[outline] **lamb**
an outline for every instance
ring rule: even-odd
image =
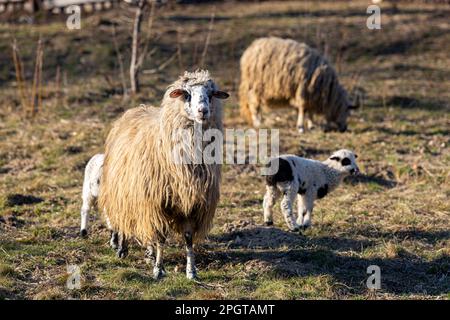
[[[174,161],[174,149],[191,159],[197,149],[193,145],[194,128],[200,126],[202,130],[215,129],[222,133],[222,108],[219,100],[229,97],[227,93],[220,91],[207,70],[200,70],[193,72],[187,72],[167,88],[160,108],[148,107],[141,107],[130,109],[114,123],[106,142],[102,181],[100,187],[99,204],[110,221],[111,227],[127,238],[134,237],[148,248],[146,254],[153,263],[153,273],[155,280],[165,275],[162,257],[165,240],[171,233],[184,238],[187,256],[186,275],[191,280],[197,276],[194,260],[193,243],[202,239],[210,230],[219,198],[221,173],[221,163],[201,164]],[[181,129],[185,134],[174,134]]]
[[[102,173],[102,169],[104,160],[104,154],[96,154],[89,160],[85,168],[84,177],[82,196],[81,221],[80,234],[83,238],[87,236],[87,230],[89,217],[89,213],[96,204],[99,192],[100,181]]]
[[[273,206],[282,193],[281,210],[284,216],[285,221],[290,231],[296,232],[300,229],[307,229],[311,224],[311,217],[315,200],[320,199],[324,197],[338,186],[346,176],[359,174],[359,169],[356,163],[357,155],[351,151],[344,149],[335,152],[326,160],[322,162],[314,160],[307,159],[293,155],[284,155],[270,160],[269,164],[273,169],[278,165],[278,172],[266,176],[266,192],[263,203],[264,215],[264,221],[267,226],[273,225]],[[296,220],[293,211],[293,204],[296,196],[298,204],[298,216]],[[271,162],[278,161],[278,164]]]
[[[298,109],[297,129],[303,134],[305,127],[305,113],[308,117],[307,122],[308,129],[313,126],[313,115],[324,115],[326,119],[325,130],[338,129],[342,132],[347,129],[347,120],[350,110],[358,107],[352,105],[348,99],[346,90],[340,85],[336,73],[328,61],[315,50],[305,44],[289,39],[283,39],[274,37],[256,39],[245,51],[240,59],[241,79],[239,93],[241,115],[254,127],[260,127],[262,119],[261,112],[262,107],[267,108],[286,105],[290,105]]]
[[[80,235],[82,238],[87,237],[87,233],[89,217],[89,214],[97,203],[104,160],[104,154],[95,154],[88,162],[86,166],[83,185],[82,198],[81,218]],[[117,255],[120,259],[126,257],[128,253],[128,247],[122,235],[112,230],[108,219],[106,219],[108,227],[111,232],[110,245],[113,249],[117,251]]]

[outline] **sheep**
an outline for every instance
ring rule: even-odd
[[[198,70],[194,72],[187,72],[166,89],[160,108],[140,106],[129,110],[115,122],[106,140],[102,182],[100,186],[99,204],[110,221],[112,227],[127,239],[133,237],[148,247],[145,257],[153,261],[153,275],[156,280],[165,275],[162,257],[166,238],[171,234],[184,238],[187,257],[186,276],[190,279],[196,278],[196,270],[194,260],[193,243],[202,240],[210,229],[220,195],[221,163],[208,164],[204,163],[198,164],[179,163],[175,161],[174,150],[180,147],[180,152],[191,157],[196,150],[192,143],[195,127],[201,126],[201,130],[214,129],[222,133],[222,108],[219,99],[226,99],[229,95],[219,89],[207,70]],[[181,128],[185,135],[175,135]]]
[[[89,217],[90,212],[96,204],[98,198],[104,160],[104,154],[95,154],[88,162],[85,168],[85,172],[83,185],[82,196],[81,221],[80,232],[80,236],[84,238],[87,237],[87,233]],[[128,253],[128,248],[126,243],[124,240],[122,235],[112,230],[108,219],[106,219],[108,228],[111,232],[110,245],[113,249],[117,251],[117,255],[120,259],[126,257]]]
[[[275,203],[282,193],[281,210],[289,230],[294,232],[308,228],[311,224],[311,217],[315,200],[323,198],[337,187],[345,177],[351,174],[355,175],[360,172],[356,162],[357,155],[351,151],[344,149],[335,152],[326,160],[322,162],[314,160],[307,159],[293,155],[283,155],[270,160],[269,165],[273,168],[278,165],[277,173],[266,175],[266,191],[263,202],[264,218],[264,223],[268,226],[273,225],[273,214],[272,210]],[[293,203],[297,195],[298,212],[298,216],[296,220],[293,211]],[[276,160],[279,163],[271,163]]]
[[[259,127],[261,123],[261,108],[266,108],[286,105],[290,105],[298,109],[297,127],[300,133],[304,132],[306,119],[308,129],[313,127],[313,114],[323,114],[326,119],[326,130],[337,129],[344,132],[347,128],[347,118],[351,109],[357,108],[349,102],[346,90],[340,85],[336,73],[327,60],[316,51],[305,44],[289,39],[283,39],[274,37],[256,39],[245,51],[240,59],[241,80],[239,90],[240,110],[243,117],[254,127]]]

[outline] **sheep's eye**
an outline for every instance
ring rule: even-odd
[[[184,97],[186,101],[190,101],[191,97],[191,96],[188,92],[184,92]]]
[[[348,158],[344,158],[341,162],[342,165],[345,166],[350,165],[351,163],[350,159]]]

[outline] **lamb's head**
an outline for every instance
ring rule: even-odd
[[[182,99],[184,106],[184,110],[188,118],[199,123],[206,122],[211,117],[214,112],[213,103],[213,99],[225,99],[229,97],[228,93],[218,90],[216,84],[210,79],[207,71],[198,71],[192,73],[186,72],[184,76],[181,77],[177,87],[170,88],[170,93],[169,94],[170,98],[178,99]]]
[[[359,174],[360,170],[356,163],[357,155],[351,151],[346,149],[342,149],[333,153],[325,162],[329,166],[341,172],[344,176],[351,175],[355,175]]]

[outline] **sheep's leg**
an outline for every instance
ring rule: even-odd
[[[144,258],[146,263],[155,265],[156,259],[155,251],[155,247],[153,244],[149,244],[151,245],[148,245],[146,250],[145,253],[145,258]]]
[[[297,220],[297,224],[300,226],[304,225],[303,224],[304,215],[306,214],[306,208],[305,204],[301,195],[298,195],[297,197],[298,215]]]
[[[117,258],[125,258],[128,254],[128,242],[125,236],[121,233],[119,233],[118,236]]]
[[[279,190],[274,186],[267,186],[266,189],[267,190],[263,200],[264,218],[264,223],[268,226],[273,225],[273,209],[274,205],[280,194]]]
[[[186,253],[187,257],[186,272],[186,277],[189,279],[194,279],[197,277],[193,247],[193,236],[191,231],[185,231],[184,236],[186,244]]]
[[[291,185],[291,186],[287,188],[284,194],[283,198],[281,202],[281,209],[284,216],[286,222],[288,226],[289,230],[295,232],[299,230],[299,227],[296,222],[294,213],[293,212],[293,202],[295,201],[296,193],[297,195],[298,186]]]
[[[155,279],[159,279],[165,276],[165,272],[163,264],[163,260],[162,256],[163,256],[164,245],[165,239],[160,239],[157,244],[156,247],[157,248],[155,265],[154,266],[153,271],[153,275]]]
[[[255,95],[251,93],[249,100],[249,108],[251,115],[253,126],[256,128],[260,127],[262,122],[261,113],[261,102],[259,98]]]
[[[306,126],[308,130],[312,130],[315,126],[314,121],[314,117],[312,113],[308,111],[306,121]]]
[[[304,229],[306,229],[311,226],[311,221],[314,204],[313,199],[311,196],[307,196],[303,198],[303,200],[306,204],[306,210],[303,216],[303,222],[301,226]]]
[[[109,241],[110,246],[113,250],[117,250],[119,246],[119,236],[118,232],[111,230],[110,243]]]
[[[110,240],[109,242],[110,246],[113,250],[117,250],[119,246],[119,233],[113,230],[109,219],[106,215],[106,218],[105,216],[107,227],[110,231]]]
[[[302,103],[298,103],[297,105],[298,111],[297,128],[299,132],[300,133],[304,133],[305,129],[304,123],[305,121],[305,111],[304,104]]]

